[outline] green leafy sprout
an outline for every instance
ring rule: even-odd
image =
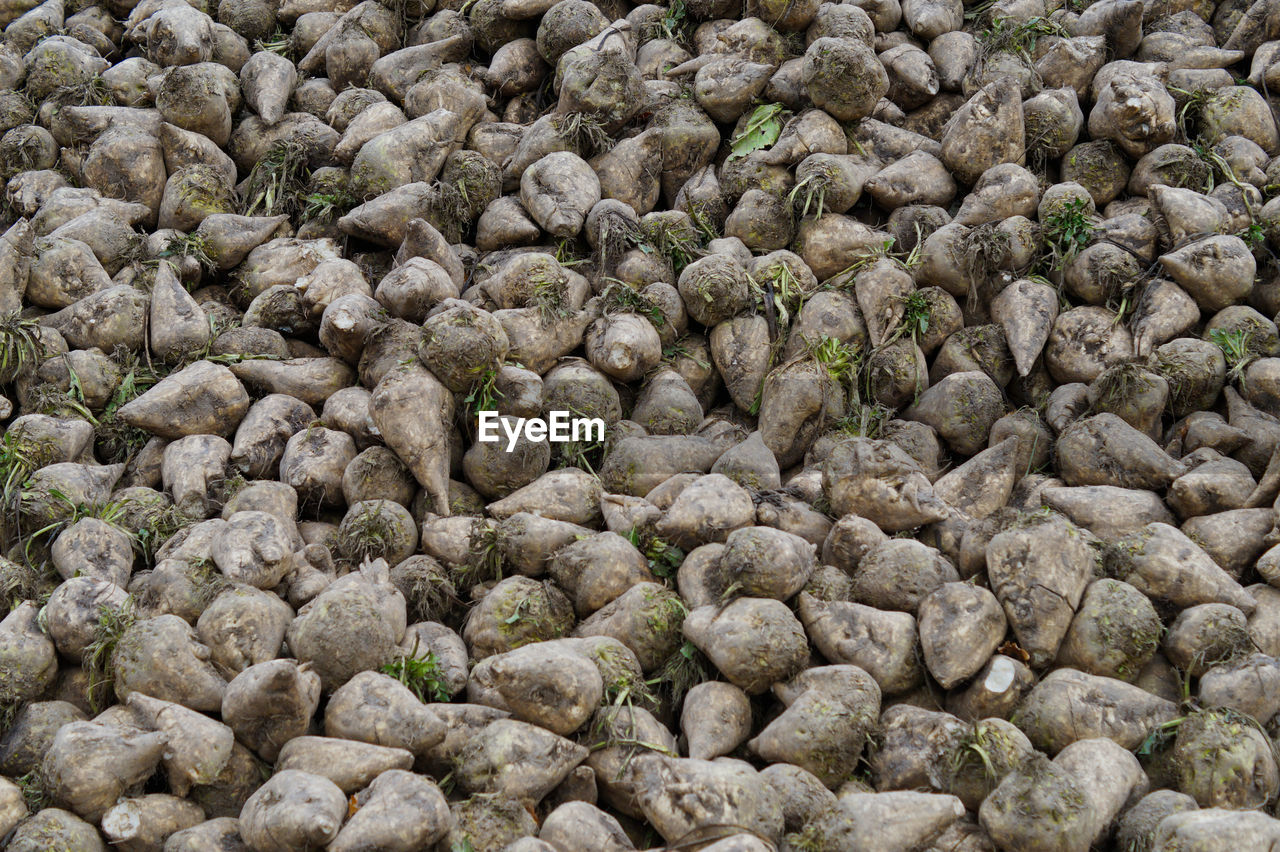
[[[532,605],[532,599],[526,596],[517,601],[510,615],[502,622],[507,625],[514,625],[519,623],[524,617],[527,611]]]
[[[831,177],[823,173],[818,172],[806,176],[795,184],[788,196],[788,200],[795,211],[798,207],[797,218],[802,219],[808,217],[812,208],[814,218],[819,218],[823,215],[825,208],[825,196],[831,185]]]
[[[497,401],[505,396],[497,387],[497,369],[491,367],[481,372],[462,401],[470,414],[470,420],[475,420],[480,412],[497,410]]]
[[[602,673],[609,672],[606,676],[600,706],[604,707],[640,704],[652,710],[657,711],[657,697],[653,694],[641,673],[631,667],[621,655],[605,646],[592,652],[591,656],[600,667]]]
[[[193,258],[205,271],[215,268],[215,263],[208,254],[208,246],[206,240],[201,235],[193,233],[175,235],[168,240],[164,249],[157,254],[155,258],[156,263],[171,259]]]
[[[89,683],[88,694],[91,707],[98,712],[104,707],[114,680],[113,654],[121,638],[138,619],[133,599],[130,595],[119,608],[100,606],[98,620],[95,626],[93,640],[85,649],[82,659],[84,668],[88,675]]]
[[[916,290],[900,298],[904,308],[903,315],[890,340],[894,340],[909,336],[913,342],[918,342],[928,333],[932,316],[932,304],[927,293],[920,290]]]
[[[603,436],[598,440],[591,440],[590,429],[586,439],[562,442],[555,445],[553,451],[553,462],[556,469],[575,468],[585,471],[593,476],[598,476],[597,468],[602,464],[610,428],[607,424]],[[592,416],[571,405],[567,408],[575,417],[588,417]]]
[[[833,380],[845,386],[854,387],[862,362],[862,355],[856,348],[838,339],[824,335],[821,340],[810,345],[809,350],[813,358],[825,367]]]
[[[6,506],[16,509],[23,488],[33,473],[52,459],[57,451],[52,440],[36,440],[26,438],[21,429],[5,431],[0,438],[0,498]]]
[[[580,156],[588,157],[608,151],[613,145],[613,140],[602,123],[592,115],[580,111],[552,117],[552,126],[558,136],[571,145]]]
[[[994,18],[988,28],[978,33],[977,39],[985,55],[1002,52],[1018,55],[1030,60],[1040,38],[1048,36],[1070,37],[1070,33],[1062,24],[1037,15],[1025,20],[1019,20],[1009,17],[998,16]]]
[[[660,331],[666,324],[666,318],[660,308],[634,287],[618,279],[606,277],[605,281],[610,282],[600,296],[600,307],[605,315],[625,313],[634,313],[644,317]]]
[[[167,502],[156,502],[139,508],[136,504],[118,519],[117,527],[129,522],[130,529],[124,530],[130,535],[135,552],[140,557],[149,565],[153,563],[156,551],[177,532],[196,523],[197,519],[185,516],[174,504]]]
[[[147,431],[128,424],[118,416],[119,409],[153,387],[162,377],[156,370],[145,364],[134,353],[122,352],[115,357],[122,368],[123,376],[104,409],[96,419],[96,447],[105,463],[116,463],[128,461],[147,443],[151,436]]]
[[[671,0],[662,17],[651,24],[650,38],[662,38],[680,43],[687,42],[688,15],[684,0]]]
[[[650,570],[657,578],[668,579],[674,577],[685,557],[685,552],[680,548],[660,537],[654,532],[647,528],[633,527],[624,537],[645,556]]]
[[[1186,719],[1186,716],[1173,719],[1155,726],[1136,750],[1137,756],[1149,756],[1159,753],[1175,738],[1178,730]]]
[[[599,217],[597,228],[596,265],[598,270],[607,275],[626,251],[642,242],[639,226],[635,221],[613,212],[606,212]]]
[[[245,216],[262,215],[297,214],[301,208],[309,173],[307,165],[308,156],[305,148],[299,141],[280,139],[273,143],[254,166],[247,179],[243,212]]]
[[[834,422],[834,429],[845,433],[852,437],[876,438],[880,437],[886,425],[896,416],[894,410],[880,404],[870,405],[857,405],[854,410]]]
[[[380,511],[381,505],[368,501],[355,516],[348,521],[344,521],[339,535],[335,554],[340,559],[358,566],[367,560],[383,556],[391,546],[395,533],[395,523],[391,517]]]
[[[849,288],[853,286],[853,280],[857,273],[870,266],[886,258],[894,260],[905,265],[901,259],[903,253],[894,251],[895,237],[890,237],[877,245],[862,248],[851,254],[852,260],[849,265],[824,283],[824,286]]]
[[[96,426],[97,420],[86,404],[82,384],[77,373],[68,366],[67,388],[61,388],[58,383],[49,382],[38,385],[32,390],[30,408],[40,413],[61,418],[79,418],[87,421]]]
[[[41,507],[36,515],[45,525],[27,534],[24,551],[28,557],[42,546],[52,543],[63,530],[86,518],[94,518],[113,524],[123,515],[122,504],[112,501],[101,503],[78,503],[57,488],[49,488],[47,492],[33,491],[22,491],[20,496],[29,508],[36,508],[36,500],[42,500],[47,495],[49,502]]]
[[[572,311],[565,298],[568,279],[567,274],[558,263],[538,264],[526,274],[526,280],[531,290],[531,302],[538,310],[540,318],[544,324],[549,324],[572,315]]]
[[[1050,260],[1053,269],[1059,269],[1073,258],[1091,241],[1097,228],[1093,221],[1089,202],[1082,198],[1070,198],[1057,206],[1050,212],[1046,214],[1042,222],[1043,236],[1050,252]]]
[[[826,847],[826,842],[822,834],[822,829],[815,823],[805,824],[801,831],[788,833],[785,838],[788,845],[796,852],[822,852]]]
[[[1228,366],[1228,380],[1237,382],[1242,379],[1246,369],[1258,356],[1254,351],[1252,345],[1254,334],[1252,329],[1240,328],[1229,330],[1221,328],[1214,328],[1209,331],[1209,339],[1222,350]]]
[[[67,363],[67,389],[62,389],[51,383],[39,385],[33,393],[32,409],[55,416],[72,416],[85,420],[94,427],[95,451],[104,463],[126,462],[142,448],[151,437],[146,431],[129,425],[118,417],[118,410],[156,384],[163,376],[151,366],[142,364],[137,355],[118,347],[112,358],[121,369],[121,379],[101,412],[96,416],[87,405],[81,380],[76,371]]]
[[[771,103],[757,107],[751,114],[743,130],[733,136],[730,142],[731,151],[726,161],[746,156],[755,151],[770,147],[776,142],[781,134],[785,120],[789,113],[782,104]]]
[[[15,562],[5,559],[0,559],[0,603],[3,607],[0,612],[6,614],[19,606],[26,601],[32,601],[42,606],[63,579],[49,562],[41,560],[34,563],[26,562]]]
[[[505,562],[503,550],[503,536],[498,524],[490,519],[473,523],[469,544],[469,553],[466,562],[454,571],[453,579],[456,588],[461,589],[482,582],[502,579]],[[527,597],[522,603],[529,603]],[[518,605],[516,612],[521,611]]]
[[[764,300],[772,293],[772,302],[780,331],[789,328],[794,315],[798,314],[800,308],[808,294],[789,263],[780,261],[763,270],[758,281],[753,276],[748,276],[759,299]]]
[[[34,320],[22,318],[17,312],[0,316],[0,376],[7,377],[14,376],[35,363],[44,349],[41,341],[38,323]]]
[[[1266,243],[1266,230],[1261,222],[1254,221],[1247,227],[1236,233],[1236,234],[1251,250],[1261,248]]]
[[[703,234],[691,221],[678,220],[670,216],[657,216],[642,225],[643,242],[636,244],[641,251],[650,254],[656,251],[670,260],[676,273],[679,274],[686,266],[704,255],[703,244]]]
[[[1212,99],[1212,90],[1196,89],[1187,89],[1168,85],[1167,90],[1175,97],[1175,103],[1180,103],[1176,118],[1178,140],[1187,142],[1203,159],[1206,148],[1192,129],[1197,123],[1204,108]],[[1214,187],[1211,173],[1203,191],[1207,193]]]
[[[577,468],[594,476],[598,476],[597,469],[602,462],[605,445],[604,441],[567,441],[556,444],[554,451],[554,469]]]
[[[588,262],[588,258],[580,256],[579,247],[579,241],[573,237],[564,237],[556,239],[556,249],[553,256],[562,267],[574,267]]]
[[[688,691],[697,685],[709,679],[710,666],[706,658],[696,646],[686,640],[668,658],[658,670],[655,676],[646,682],[656,695],[669,701],[674,712],[679,707]]]
[[[202,610],[208,607],[222,592],[232,589],[234,585],[231,580],[221,573],[212,559],[207,556],[189,563],[187,577],[192,588],[191,600],[197,609]]]
[[[331,189],[333,190],[311,192],[303,196],[301,200],[302,206],[301,218],[305,221],[313,221],[324,224],[331,222],[344,212],[356,205],[357,199],[348,191],[344,189]]]
[[[269,52],[289,58],[292,52],[293,44],[291,35],[282,29],[278,29],[265,39],[257,39],[254,46],[256,52]]]
[[[46,808],[51,807],[53,803],[46,790],[46,783],[41,770],[38,767],[15,780],[21,790],[23,798],[29,812],[35,814]]]
[[[663,349],[663,362],[670,364],[681,358],[686,358],[702,370],[707,370],[711,368],[711,363],[700,358],[694,353],[689,350],[681,341],[677,342]]]
[[[422,656],[419,652],[419,640],[416,636],[411,653],[400,656],[380,669],[382,673],[391,676],[410,689],[422,703],[445,703],[451,700],[452,695],[448,688],[440,663],[434,652],[429,650]]]

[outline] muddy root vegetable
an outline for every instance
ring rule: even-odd
[[[389,770],[382,773],[355,798],[360,809],[344,825],[338,835],[327,848],[333,850],[355,850],[376,846],[383,849],[409,852],[435,842],[447,832],[452,820],[445,797],[436,785],[421,776],[401,770]]]
[[[119,416],[131,425],[168,438],[199,434],[230,435],[249,408],[249,398],[242,385],[226,367],[203,361],[163,379],[144,394],[121,408]]]
[[[538,802],[568,775],[571,770],[585,759],[588,753],[586,748],[536,726],[513,720],[492,721],[486,729],[490,735],[477,737],[462,750],[458,772],[459,784],[466,790],[484,793],[498,793],[531,803]]]
[[[120,637],[111,654],[111,666],[114,671],[114,684],[116,695],[125,700],[134,690],[202,712],[220,709],[227,684],[209,661],[210,653],[207,647],[199,643],[193,628],[177,615],[160,615],[134,623]]]
[[[780,806],[769,794],[769,787],[748,764],[736,761],[722,763],[670,757],[661,754],[649,753],[637,758],[637,782],[640,788],[639,804],[645,816],[670,843],[703,826],[727,823],[745,827],[760,836],[772,839],[780,834],[783,822]],[[675,791],[687,784],[702,791],[697,805],[692,808],[683,807],[675,798]]]
[[[842,515],[853,513],[869,519],[889,533],[944,519],[948,513],[947,507],[933,494],[932,487],[917,463],[900,448],[889,442],[855,438],[840,444],[834,449],[823,470],[824,488],[834,509]],[[895,479],[903,485],[890,485]]]
[[[274,760],[285,742],[308,731],[311,716],[320,701],[321,683],[317,674],[290,661],[272,660],[246,668],[228,684],[221,709],[223,719],[235,732],[237,738],[265,759]]]
[[[425,368],[407,365],[388,373],[373,391],[370,409],[374,423],[430,496],[436,514],[450,515],[447,486],[448,476],[447,425],[452,420],[454,403],[446,388]]]
[[[748,744],[751,749],[765,759],[791,763],[809,771],[829,786],[834,785],[841,775],[840,767],[861,754],[871,722],[879,710],[880,690],[872,678],[856,666],[809,669],[806,676],[807,686],[797,695],[791,696],[786,710]]]
[[[178,795],[185,795],[192,785],[213,783],[230,760],[234,742],[234,734],[232,729],[192,710],[170,702],[164,702],[136,692],[130,694],[127,704],[154,730],[164,734],[167,738],[166,749],[162,759],[164,768],[172,789]]]
[[[750,694],[759,694],[773,684],[802,668],[807,651],[803,629],[799,622],[782,603],[771,599],[740,598],[722,609],[708,606],[694,609],[684,621],[683,634],[702,650],[727,678]],[[762,668],[757,663],[762,653],[766,662]]]
[[[97,822],[122,794],[145,781],[157,767],[167,743],[167,736],[160,732],[146,732],[130,727],[121,727],[85,721],[69,723],[60,728],[43,760],[41,774],[55,803],[62,804],[87,820]]]
[[[239,818],[241,835],[255,848],[277,852],[314,845],[326,844],[336,838],[347,811],[346,798],[338,787],[325,778],[296,770],[286,770],[276,774],[245,803]]]

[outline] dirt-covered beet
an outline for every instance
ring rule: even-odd
[[[0,0],[0,846],[14,850],[544,852],[704,849],[710,852],[847,852],[851,850],[1226,852],[1280,847],[1280,330],[1280,26],[1274,0],[1140,3],[1135,0],[744,0],[306,0]]]

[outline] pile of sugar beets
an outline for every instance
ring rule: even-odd
[[[1250,852],[1280,848],[1280,332],[1280,0],[993,0],[671,0],[668,6],[602,0],[0,0],[0,417],[0,843],[6,850],[492,852],[1042,852]],[[551,414],[592,428],[545,440]]]

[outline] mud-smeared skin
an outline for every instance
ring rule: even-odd
[[[295,771],[276,775],[254,794],[246,804],[241,821],[241,833],[253,846],[267,850],[281,850],[314,844],[327,843],[336,836],[347,803],[341,789],[321,776]]]
[[[1009,775],[983,804],[980,813],[981,822],[988,832],[1006,844],[1033,846],[1045,843],[1062,850],[1086,850],[1090,846],[1095,813],[1080,784],[1072,775],[1040,755],[1036,755],[1018,771]],[[1053,834],[1038,836],[1049,825],[1053,826]]]
[[[1039,749],[1054,753],[1075,740],[1104,736],[1126,747],[1142,741],[1151,728],[1175,718],[1176,712],[1173,702],[1159,698],[1137,687],[1117,680],[1089,675],[1072,669],[1063,669],[1050,674],[1035,687],[1012,719]],[[1074,716],[1063,718],[1062,701],[1070,696]],[[1121,712],[1112,712],[1118,706]]]
[[[167,739],[163,733],[124,729],[85,721],[76,721],[60,728],[42,762],[40,773],[55,804],[96,820],[106,811],[125,790],[150,776],[161,758]]]
[[[363,591],[351,589],[322,595],[314,601],[311,610],[291,623],[286,639],[300,660],[312,662],[326,689],[331,691],[360,672],[379,668],[393,657],[395,637],[391,629],[381,617],[373,600]]]
[[[1264,737],[1247,718],[1222,710],[1194,713],[1180,725],[1171,756],[1181,787],[1203,807],[1248,808],[1273,797],[1280,785],[1275,758]]]
[[[1280,771],[1271,741],[1280,707],[1280,356],[1279,128],[1268,101],[1280,88],[1280,58],[1268,3],[968,3],[957,0],[631,0],[144,1],[134,5],[0,0],[0,786],[0,844],[18,850],[103,849],[526,852],[679,849],[1228,852],[1280,845]],[[601,419],[606,432],[560,443],[537,437],[563,417]]]
[[[1005,531],[994,536],[987,545],[987,564],[994,592],[1000,600],[1013,631],[1034,662],[1055,657],[1090,578],[1093,566],[1092,550],[1084,540],[1081,531],[1068,522],[1055,519],[1025,529]]]

